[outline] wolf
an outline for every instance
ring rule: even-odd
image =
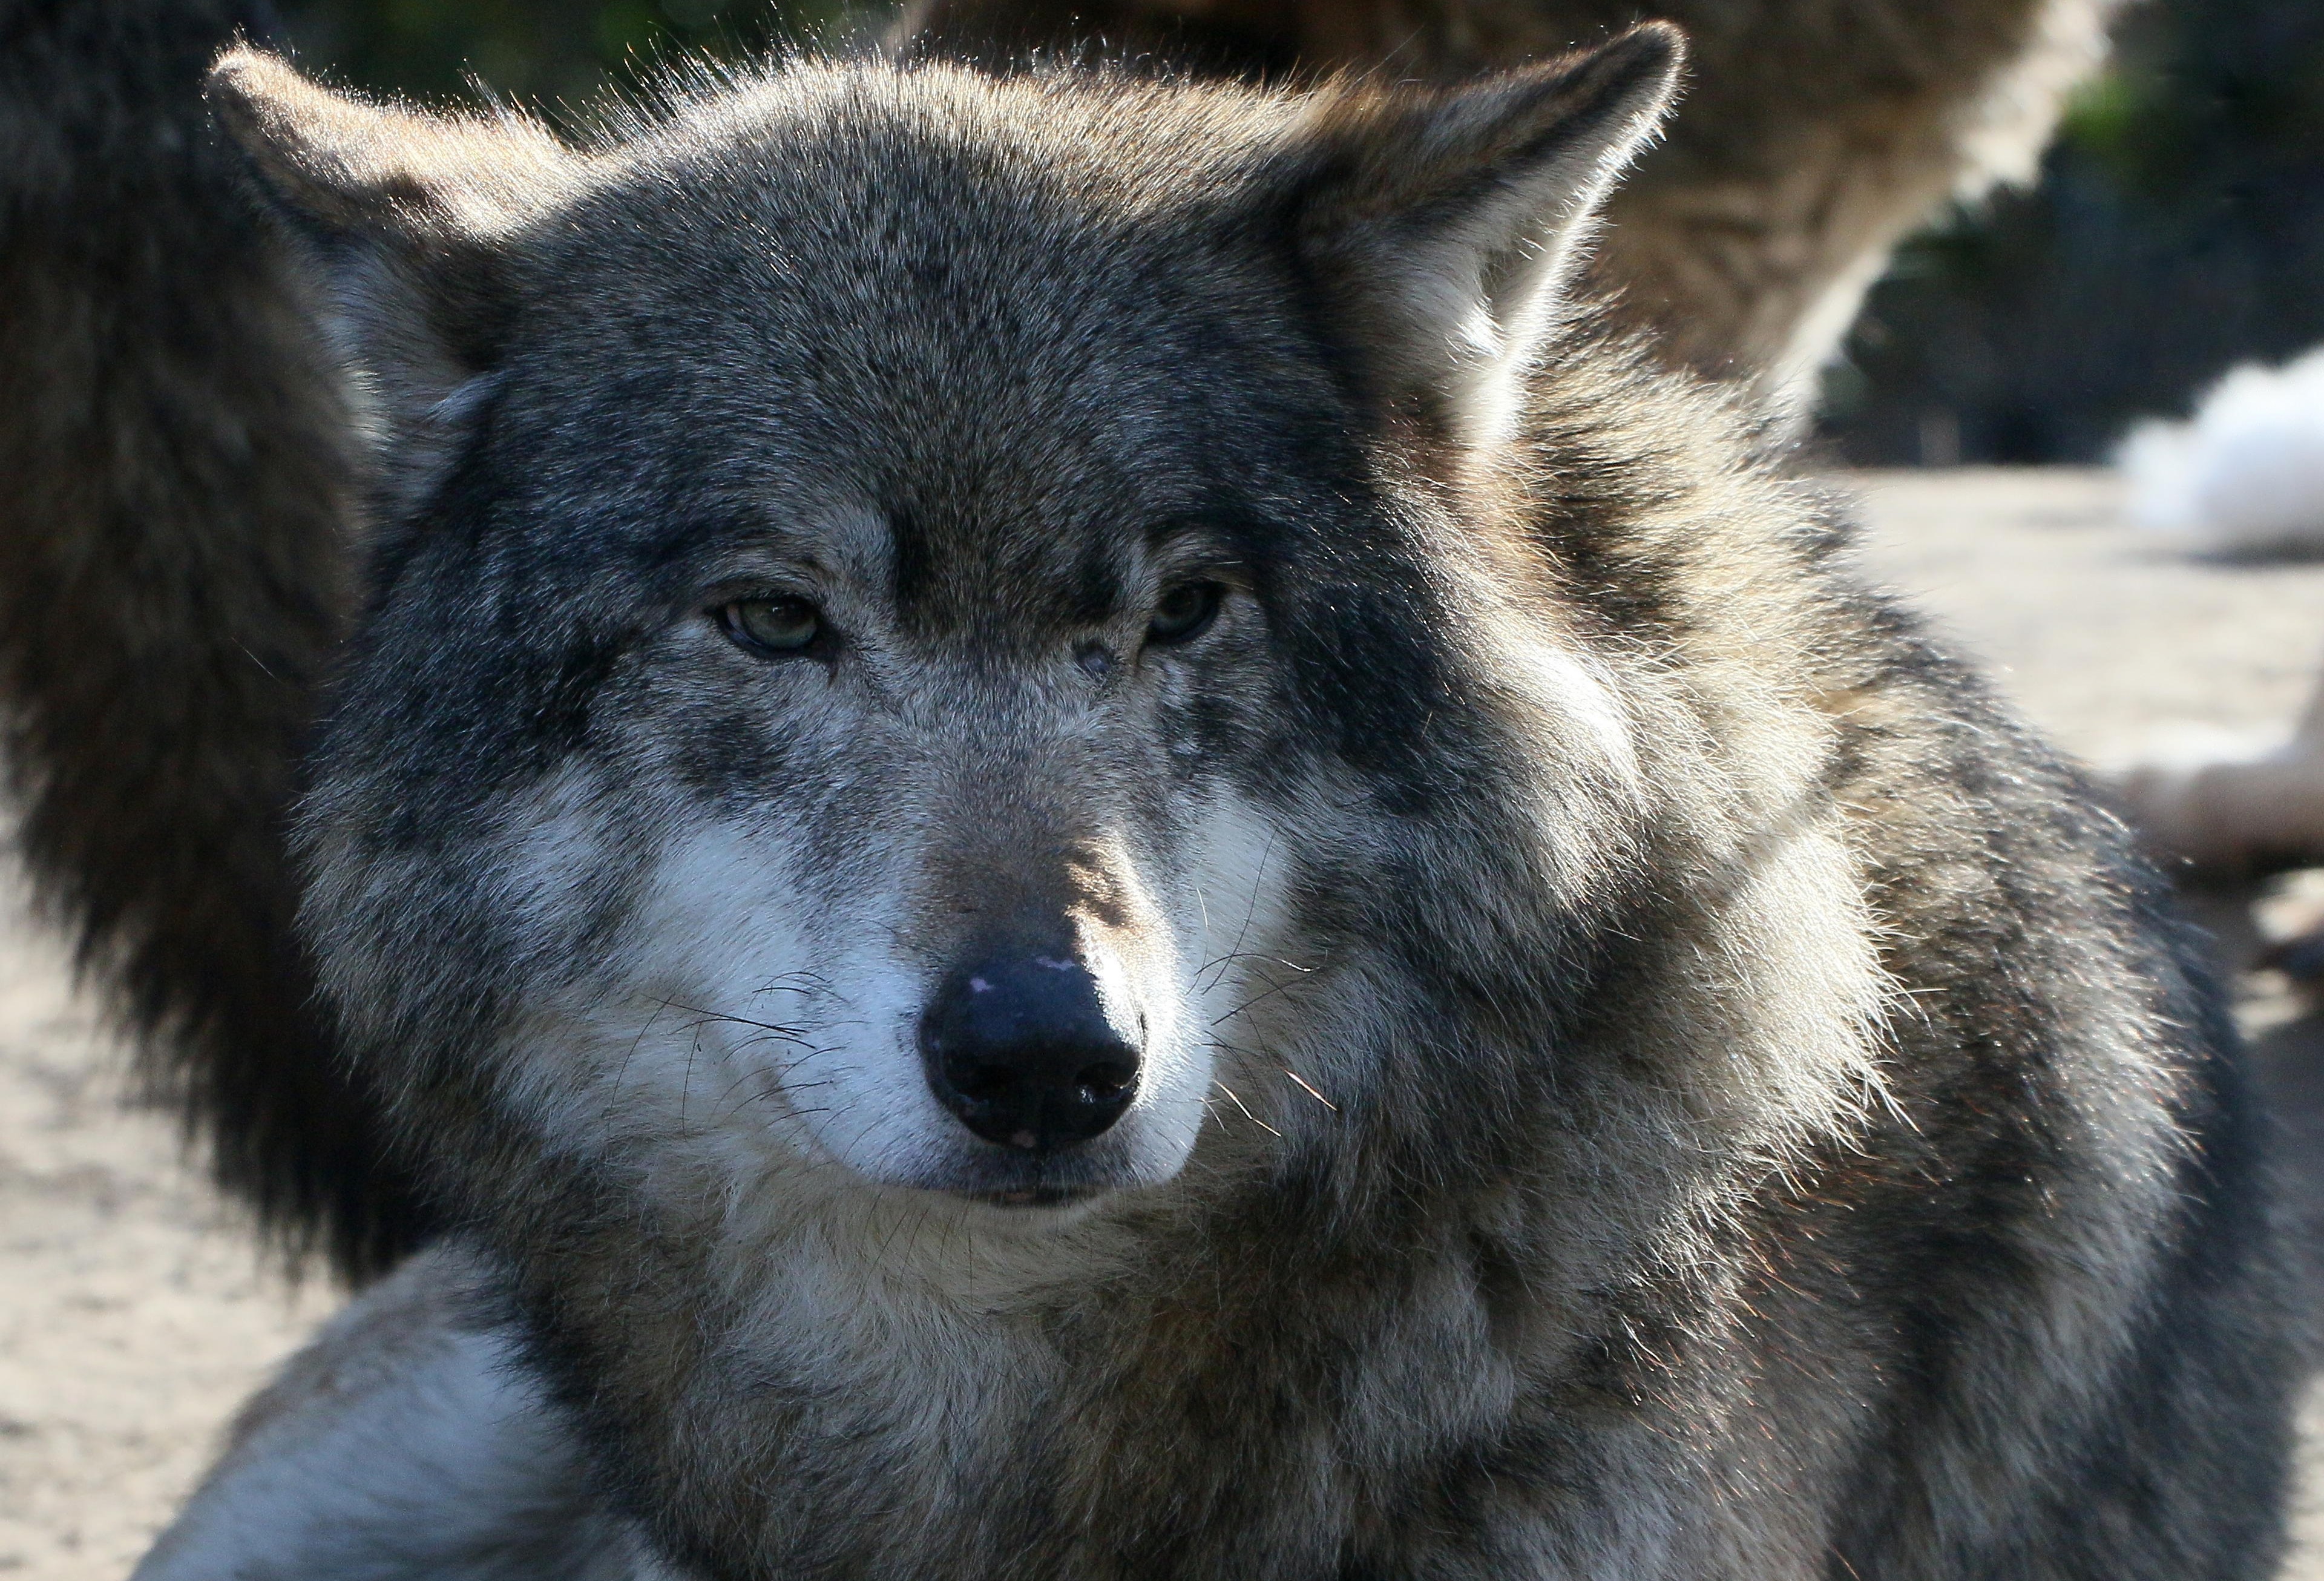
[[[2260,1133],[2218,993],[2117,822],[1910,614],[1865,584],[1834,502],[1782,473],[1737,393],[1664,368],[1576,285],[1596,215],[1674,92],[1681,36],[1648,24],[1587,54],[1457,87],[1350,80],[1272,90],[1070,69],[1021,74],[801,62],[687,90],[585,149],[512,115],[438,117],[328,92],[263,53],[228,55],[212,92],[269,189],[330,249],[337,316],[379,445],[359,616],[293,830],[306,874],[300,925],[338,1031],[416,1148],[451,1234],[355,1307],[254,1408],[143,1574],[967,1577],[2261,1577],[2279,1557],[2293,1355]]]
[[[272,36],[258,0],[37,0],[0,9],[0,714],[18,844],[44,906],[74,934],[81,966],[134,1036],[145,1089],[182,1117],[213,1173],[281,1255],[361,1283],[391,1269],[444,1229],[373,1091],[318,1007],[312,965],[290,925],[300,885],[284,836],[323,697],[355,614],[364,446],[300,238],[247,201],[234,159],[212,134],[200,88],[208,66],[232,39]],[[2069,69],[2092,54],[2106,6],[2092,0],[2008,0],[1904,8],[1882,0],[1681,0],[1674,9],[1703,42],[1690,102],[1627,187],[1582,266],[1589,290],[1653,336],[1656,355],[1771,397],[1803,388],[1892,236],[1933,202],[2030,160]],[[1301,62],[1452,78],[1628,20],[1589,0],[1542,0],[1519,14],[1449,13],[1418,32],[1357,8],[1306,7],[1238,32],[1180,18],[1165,37],[1125,14],[1088,13],[1090,25],[1227,74],[1284,76]],[[1073,49],[1064,23],[1027,1],[1023,14],[929,9],[907,19],[899,51],[1007,60],[1018,42]],[[1769,431],[1797,423],[1797,403],[1778,402]]]

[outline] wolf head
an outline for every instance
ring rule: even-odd
[[[229,55],[213,93],[267,180],[327,249],[346,352],[378,452],[368,603],[301,821],[312,883],[305,921],[341,1017],[418,1127],[484,1125],[467,1158],[544,1151],[740,1202],[928,1193],[967,1212],[1074,1204],[1177,1179],[1201,1147],[1289,1149],[1370,1088],[1346,1064],[1379,1057],[1384,994],[1465,995],[1517,1019],[1545,1011],[1500,962],[1514,933],[1545,971],[1582,892],[1618,862],[1640,794],[1621,711],[1508,534],[1479,532],[1526,369],[1555,351],[1563,285],[1594,208],[1672,96],[1677,35],[1646,26],[1589,55],[1452,91],[1346,85],[1297,97],[1108,79],[806,67],[692,96],[582,152],[520,120],[430,117],[326,93],[264,55]],[[1447,1125],[1468,1098],[1423,1073],[1409,1126]],[[1384,960],[1425,936],[1439,982]],[[1462,1049],[1402,1049],[1419,1068]]]

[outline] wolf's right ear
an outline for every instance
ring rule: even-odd
[[[337,333],[359,378],[391,510],[424,491],[465,430],[464,421],[491,381],[512,306],[507,263],[519,237],[581,187],[587,163],[538,125],[515,116],[446,117],[382,106],[320,88],[277,57],[243,47],[226,53],[211,69],[208,91],[223,124],[249,155],[264,184],[282,204],[330,243]]]
[[[1560,310],[1563,290],[1585,248],[1600,207],[1626,166],[1655,134],[1674,97],[1685,54],[1683,34],[1666,23],[1646,23],[1583,55],[1447,88],[1351,83],[1317,95],[1294,135],[1297,244],[1326,310],[1385,405],[1427,414],[1469,447],[1490,447],[1508,431],[1523,373]]]

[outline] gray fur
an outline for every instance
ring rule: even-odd
[[[436,1581],[650,1581],[658,1573],[632,1526],[607,1510],[593,1490],[576,1436],[520,1367],[475,1270],[442,1244],[409,1261],[330,1322],[235,1418],[221,1456],[179,1517],[139,1564],[132,1581],[386,1581],[421,1576]]]
[[[1595,55],[1456,90],[1336,85],[1303,96],[1093,76],[799,67],[694,97],[586,153],[505,122],[441,123],[327,96],[262,56],[230,57],[216,88],[279,192],[336,238],[355,343],[384,411],[449,411],[418,471],[388,456],[366,606],[300,818],[307,933],[348,1040],[429,1160],[543,1403],[585,1445],[606,1507],[642,1521],[666,1560],[702,1576],[2257,1578],[2279,1554],[2292,1368],[2257,1137],[2222,1008],[2144,869],[2079,781],[1851,569],[1833,506],[1755,458],[1733,399],[1650,365],[1556,267],[1670,90],[1675,35],[1646,29]],[[972,1140],[924,1101],[908,1031],[923,995],[982,929],[1024,917],[1052,926],[1148,1020],[1159,1068],[1204,1080],[1190,1134],[1167,1080],[1098,1145],[1029,1160]],[[744,652],[719,625],[732,599],[810,598],[827,636],[788,658]],[[1225,587],[1216,625],[1176,648],[1145,634],[1161,590],[1191,576]]]

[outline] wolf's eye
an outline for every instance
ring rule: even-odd
[[[1148,624],[1148,642],[1166,645],[1182,644],[1195,638],[1210,626],[1217,615],[1225,590],[1220,583],[1206,581],[1181,583],[1163,592]]]
[[[812,647],[825,629],[820,613],[813,604],[798,597],[779,596],[735,599],[718,610],[717,621],[730,639],[747,650],[770,654],[797,654]]]

